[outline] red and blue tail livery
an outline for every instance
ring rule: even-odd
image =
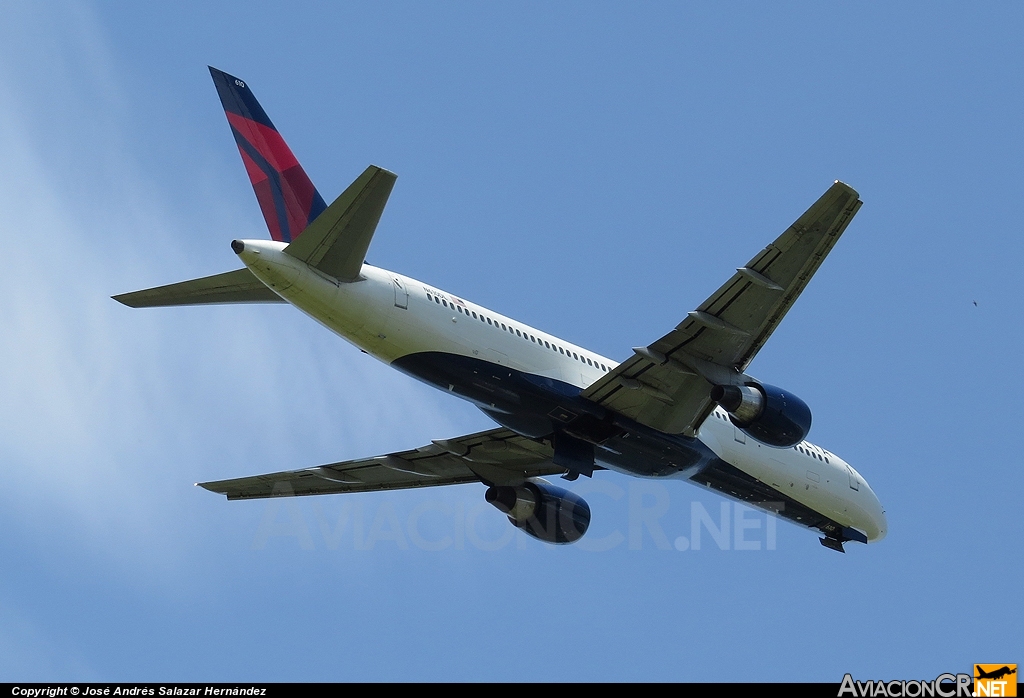
[[[272,238],[277,241],[290,243],[327,208],[325,202],[247,85],[242,80],[210,66],[210,71],[236,142]]]

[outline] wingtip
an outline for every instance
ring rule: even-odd
[[[391,177],[397,179],[397,174],[385,168],[372,164],[369,167],[375,170]]]
[[[219,483],[215,481],[210,482],[202,482],[194,483],[194,487],[195,486],[199,487],[215,494],[227,494],[223,489],[218,489],[217,486]]]
[[[860,197],[859,192],[853,187],[847,183],[841,180],[837,179],[833,182],[833,187],[839,187],[854,195],[859,199]]]

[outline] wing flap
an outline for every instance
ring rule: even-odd
[[[260,281],[247,268],[238,270],[163,286],[112,296],[114,300],[132,308],[244,303],[281,303],[285,301]]]
[[[714,384],[730,383],[740,376],[794,303],[862,204],[856,190],[838,181],[788,229],[737,272],[673,330],[645,348],[636,348],[636,354],[582,392],[583,396],[653,428],[670,433],[693,435],[714,407],[709,394]]]
[[[391,490],[475,482],[520,483],[529,477],[564,473],[564,469],[551,463],[553,452],[548,444],[527,439],[509,430],[499,428],[462,437],[433,443],[417,449],[371,458],[347,461],[310,468],[199,484],[207,490],[226,495],[229,500]]]
[[[366,253],[396,180],[396,175],[384,169],[371,165],[294,241],[284,250],[289,254],[342,281],[351,282],[359,279]]]

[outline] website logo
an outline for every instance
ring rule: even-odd
[[[1017,696],[1017,664],[974,664],[974,697],[988,697],[992,696],[1005,697]]]

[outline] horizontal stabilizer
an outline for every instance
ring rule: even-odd
[[[303,261],[328,275],[345,282],[357,281],[370,243],[396,180],[396,175],[384,169],[371,165],[293,242],[284,251],[290,255]]]
[[[255,303],[285,302],[259,280],[248,269],[244,268],[238,270],[149,289],[113,296],[114,300],[132,308],[212,304]]]

